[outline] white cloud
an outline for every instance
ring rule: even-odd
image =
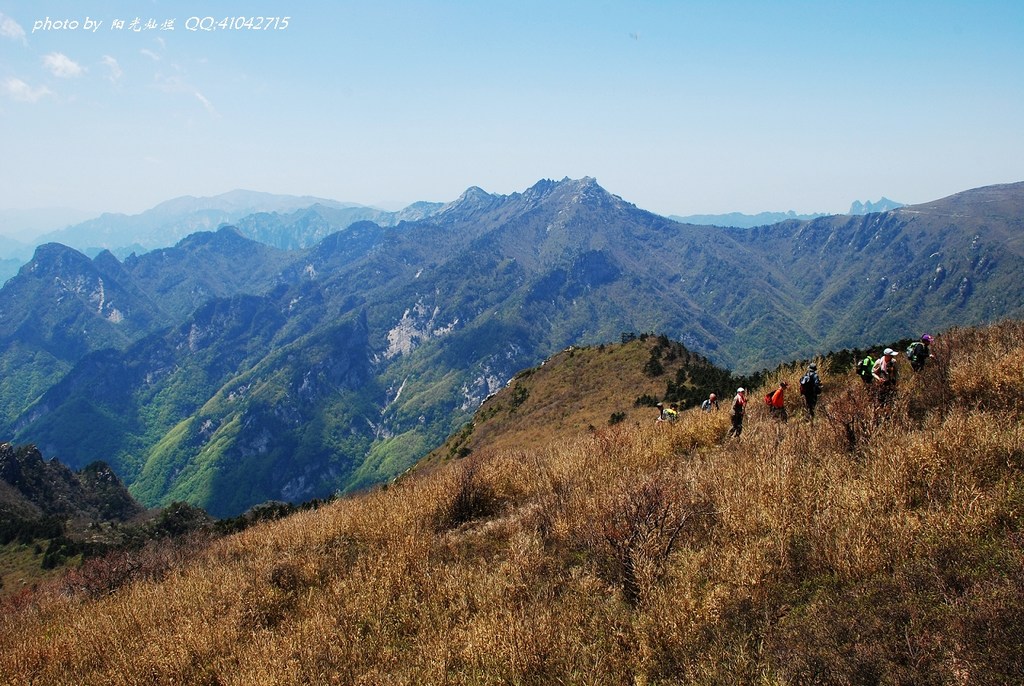
[[[219,116],[216,110],[212,104],[203,94],[198,91],[195,91],[194,95],[203,105],[209,114],[215,117]]]
[[[187,94],[195,97],[212,117],[219,118],[220,116],[216,108],[210,100],[182,77],[177,75],[167,77],[157,73],[156,78],[156,88],[163,92],[173,94]]]
[[[156,53],[150,50],[146,49],[141,49],[140,53],[148,57],[154,61],[160,61],[161,57]]]
[[[48,95],[52,95],[52,92],[44,86],[34,88],[20,79],[12,77],[5,80],[2,85],[2,91],[9,97],[17,101],[33,103]]]
[[[119,64],[116,59],[108,55],[104,55],[101,62],[109,71],[107,78],[111,81],[116,83],[122,77],[123,72]]]
[[[166,76],[158,73],[155,77],[156,88],[167,93],[186,93],[194,91],[183,80],[179,75]]]
[[[24,44],[27,44],[26,35],[24,29],[14,20],[0,12],[0,36],[18,40]]]
[[[44,66],[55,76],[62,78],[71,78],[80,76],[85,70],[79,64],[72,60],[62,53],[51,53],[44,56],[43,61]]]

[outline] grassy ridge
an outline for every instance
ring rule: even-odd
[[[728,394],[739,385],[749,386],[754,377],[736,377],[662,335],[623,333],[621,345],[572,346],[552,356],[541,365],[520,372],[500,391],[486,400],[476,413],[472,422],[464,426],[416,466],[421,468],[436,461],[465,456],[479,449],[501,449],[543,445],[618,423],[633,425],[653,422],[658,415],[657,401],[682,409],[697,406],[714,391],[728,407]]]
[[[859,380],[849,374],[823,375],[826,388],[815,424],[806,421],[794,393],[789,424],[775,423],[754,404],[740,440],[726,440],[727,413],[685,412],[677,424],[624,423],[537,446],[482,450],[379,489],[195,548],[154,548],[125,564],[113,559],[79,569],[60,582],[9,597],[0,611],[0,671],[10,683],[424,684],[909,683],[1016,683],[1024,678],[1019,636],[1024,634],[1024,428],[1024,324],[1006,323],[984,329],[951,331],[939,339],[934,363],[920,375],[905,372],[892,406],[879,409]]]

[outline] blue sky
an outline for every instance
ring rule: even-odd
[[[393,208],[416,200],[449,201],[473,184],[493,193],[519,192],[542,178],[594,176],[606,189],[646,209],[665,214],[777,211],[844,212],[854,199],[923,202],[982,185],[1024,180],[1024,1],[930,2],[531,1],[225,2],[0,0],[0,209],[58,207],[134,214],[172,197],[213,195],[237,188],[323,197]],[[221,30],[224,17],[288,17],[287,28]]]

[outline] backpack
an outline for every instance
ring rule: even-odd
[[[867,379],[872,377],[872,371],[875,361],[869,354],[859,362],[856,367],[857,374],[863,378]]]
[[[801,395],[808,395],[814,393],[813,384],[809,371],[801,377],[799,384],[799,391]]]
[[[905,352],[908,358],[912,361],[918,361],[925,358],[925,345],[919,341],[915,341],[908,346]]]
[[[772,391],[767,394],[766,395],[764,399],[765,403],[770,406],[772,405],[772,397],[774,392]]]

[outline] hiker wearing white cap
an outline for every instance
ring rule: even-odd
[[[875,363],[872,369],[872,375],[876,382],[879,403],[886,403],[894,392],[897,379],[897,369],[896,358],[899,354],[891,348],[885,348],[882,356]]]

